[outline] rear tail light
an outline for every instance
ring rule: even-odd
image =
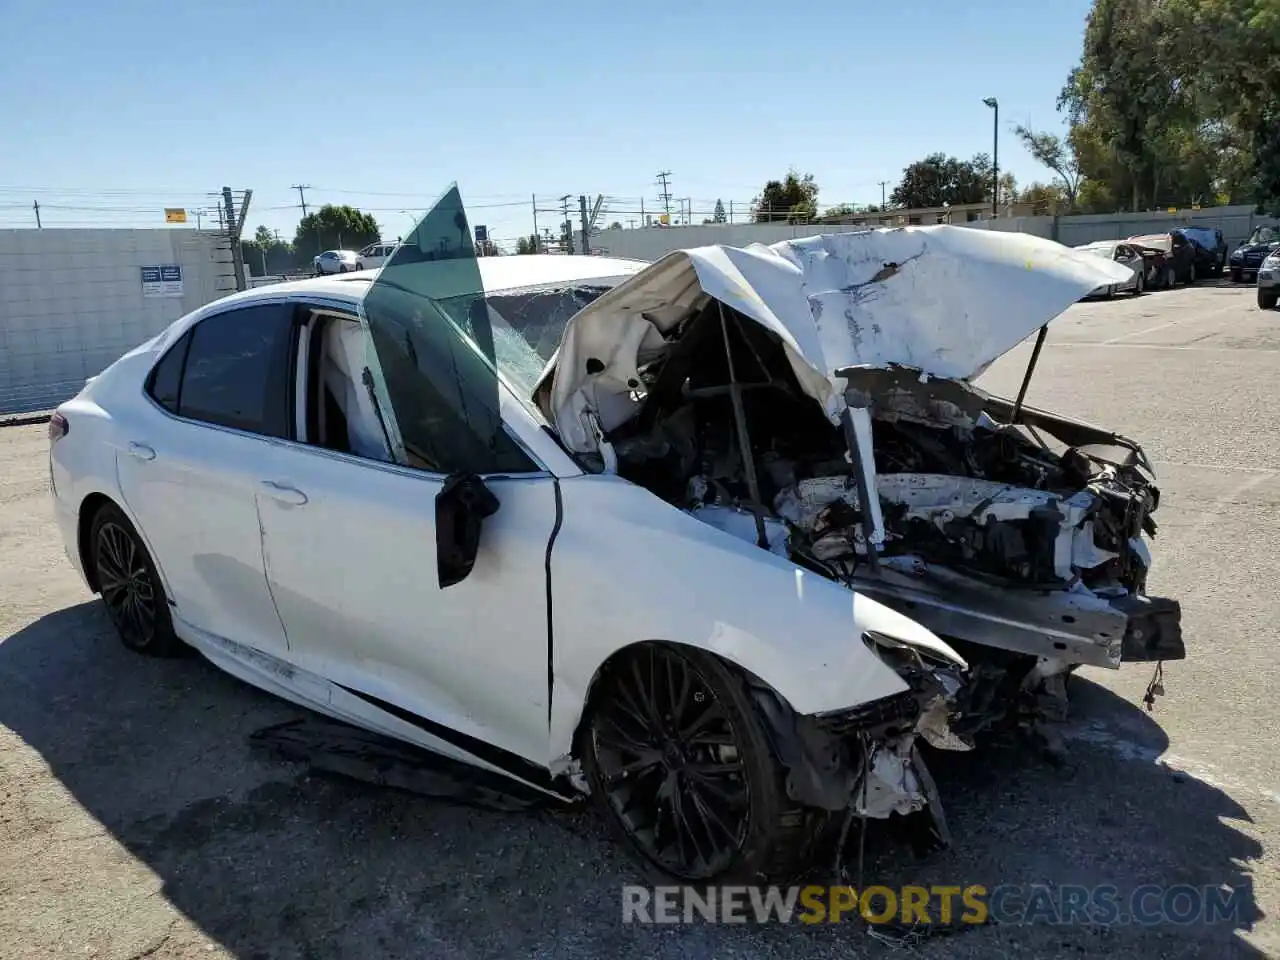
[[[55,442],[65,436],[69,431],[69,426],[68,422],[64,416],[58,413],[53,413],[49,421],[48,430],[49,439],[51,443]]]

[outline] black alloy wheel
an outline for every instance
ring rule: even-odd
[[[182,651],[182,645],[174,633],[166,597],[156,569],[141,541],[126,517],[113,505],[105,505],[94,519],[91,532],[92,561],[95,578],[109,618],[125,646],[137,652],[158,656],[172,656]]]
[[[616,832],[642,864],[662,876],[688,882],[789,875],[807,845],[809,819],[785,794],[783,771],[773,755],[760,715],[748,696],[741,678],[715,657],[696,649],[648,642],[629,649],[611,663],[593,702],[582,753],[592,790]]]

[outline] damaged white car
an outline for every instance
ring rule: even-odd
[[[943,227],[821,237],[768,249],[702,248],[646,264],[592,257],[476,257],[457,189],[448,192],[379,271],[261,288],[201,308],[116,362],[58,410],[50,424],[51,489],[67,552],[131,649],[167,655],[188,644],[237,677],[315,710],[566,799],[592,794],[626,846],[651,868],[684,881],[778,878],[803,865],[826,830],[854,816],[912,818],[933,839],[946,840],[945,820],[917,741],[960,750],[988,719],[1074,664],[1177,656],[1177,605],[1143,597],[1156,495],[1144,456],[1129,440],[981,394],[968,378],[1121,267],[1032,238]]]

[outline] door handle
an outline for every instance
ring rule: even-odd
[[[128,453],[139,460],[148,461],[154,460],[156,456],[155,450],[148,445],[136,442],[130,442],[128,446]]]
[[[298,506],[308,503],[308,497],[301,491],[290,485],[264,479],[261,484],[265,492],[274,499],[287,504]]]

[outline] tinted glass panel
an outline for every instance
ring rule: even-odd
[[[148,391],[157,403],[176,414],[178,410],[183,367],[192,333],[188,332],[169,349],[154,369],[151,375]]]
[[[373,348],[402,448],[396,456],[409,465],[435,472],[515,473],[536,471],[537,467],[503,428],[493,334],[469,226],[457,188],[453,186],[423,218],[382,268],[362,303],[362,312],[369,326]]]
[[[291,435],[291,357],[294,338],[291,306],[285,303],[241,308],[202,320],[193,330],[181,389],[180,416],[284,439]]]

